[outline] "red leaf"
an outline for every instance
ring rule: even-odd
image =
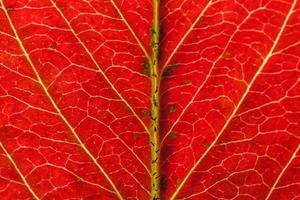
[[[216,1],[184,0],[153,1],[147,0],[128,1],[114,0],[0,0],[0,195],[3,199],[191,199],[295,199],[300,196],[300,43],[300,0],[241,1],[221,0]]]

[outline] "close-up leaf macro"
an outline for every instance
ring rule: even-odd
[[[0,200],[300,200],[300,0],[0,0]]]

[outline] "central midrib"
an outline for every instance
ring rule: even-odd
[[[159,57],[159,37],[160,33],[159,26],[159,0],[153,0],[153,23],[152,27],[150,31],[151,37],[151,46],[152,52],[151,59],[149,62],[150,67],[151,89],[151,118],[150,137],[151,159],[151,199],[156,200],[160,198],[160,187],[159,160],[160,156],[159,143],[159,110],[160,104],[159,99],[160,101],[159,94],[159,80],[160,80],[158,71]]]

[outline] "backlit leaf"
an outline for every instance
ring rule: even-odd
[[[300,193],[300,0],[103,0],[0,0],[0,199],[8,200],[39,199],[136,199],[141,200],[212,199],[267,199],[298,199]]]

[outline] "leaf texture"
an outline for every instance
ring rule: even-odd
[[[300,198],[300,191],[300,6],[300,0],[160,0],[135,0],[131,1],[115,0],[0,0],[0,197],[5,200],[24,199],[160,199],[164,200],[185,199],[243,199],[288,200]],[[159,86],[159,101],[153,99],[158,89],[153,86]],[[159,180],[159,188],[154,184],[153,180]],[[160,172],[154,171],[156,165]],[[159,21],[160,27],[154,27]]]

